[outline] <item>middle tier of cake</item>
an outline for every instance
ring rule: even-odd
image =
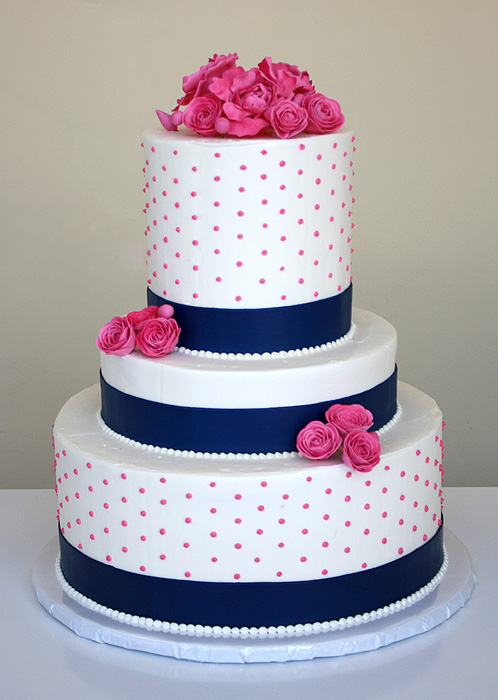
[[[230,355],[191,351],[177,351],[162,358],[150,358],[137,351],[125,356],[101,353],[101,416],[105,428],[114,435],[131,442],[183,452],[227,454],[279,454],[295,451],[297,434],[311,420],[322,420],[326,409],[333,403],[360,404],[372,412],[374,420],[371,430],[379,430],[390,422],[397,413],[396,376],[396,330],[386,321],[370,312],[354,309],[351,333],[324,349],[274,353],[263,355]]]

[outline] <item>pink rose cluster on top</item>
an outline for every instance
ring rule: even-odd
[[[150,306],[138,311],[129,312],[125,317],[116,316],[101,329],[96,342],[98,348],[107,354],[114,354],[120,356],[129,355],[136,347],[145,355],[156,358],[161,357],[171,352],[176,347],[181,329],[172,317],[174,311],[172,306],[168,304],[158,306]]]
[[[304,456],[310,459],[317,460],[328,459],[342,447],[342,461],[347,465],[361,472],[371,471],[375,465],[379,464],[381,450],[379,438],[375,432],[371,433],[367,432],[373,424],[373,417],[370,411],[358,404],[345,405],[341,404],[334,404],[325,413],[325,423],[316,420],[309,423],[298,433],[296,444],[298,451]]]
[[[315,134],[326,134],[338,130],[345,121],[338,102],[316,91],[306,71],[301,71],[297,66],[282,62],[274,63],[270,57],[264,58],[258,65],[247,71],[236,63],[239,55],[234,53],[226,55],[215,55],[195,73],[183,79],[184,96],[177,100],[177,105],[170,115],[158,109],[156,113],[163,127],[168,130],[176,130],[181,123],[202,136],[228,135],[238,137],[247,137],[273,131],[279,138],[289,138],[304,131]]]

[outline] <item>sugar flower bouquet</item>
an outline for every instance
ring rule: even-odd
[[[215,55],[196,72],[183,78],[184,96],[177,100],[177,105],[170,114],[160,110],[156,112],[163,127],[168,130],[176,130],[181,124],[203,136],[221,136],[248,137],[269,133],[281,138],[289,138],[303,132],[315,134],[326,134],[338,130],[345,121],[338,102],[316,91],[306,71],[302,71],[296,66],[281,62],[275,64],[270,57],[264,58],[258,65],[247,71],[242,67],[236,65],[238,54],[234,53],[226,55]]]

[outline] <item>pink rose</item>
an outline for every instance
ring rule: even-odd
[[[146,321],[152,318],[157,318],[158,314],[158,306],[150,306],[138,311],[134,311],[127,313],[126,318],[136,334],[140,331]]]
[[[258,64],[259,69],[270,85],[272,85],[275,98],[291,99],[294,94],[310,94],[315,92],[307,71],[301,71],[297,66],[281,62],[277,63],[273,63],[271,57],[267,57]]]
[[[305,426],[298,434],[296,444],[298,451],[306,457],[310,459],[319,460],[328,458],[341,446],[341,439],[338,431],[332,424],[325,424],[320,421],[312,421]]]
[[[256,135],[269,126],[269,122],[260,115],[266,109],[271,100],[272,94],[270,88],[264,84],[264,79],[257,68],[253,68],[249,71],[245,71],[242,67],[235,67],[226,71],[221,77],[214,79],[209,90],[223,102],[222,110],[223,115],[216,124],[216,128],[219,133],[242,137]]]
[[[305,96],[302,102],[302,106],[307,110],[309,119],[307,130],[310,133],[324,134],[333,132],[340,128],[344,123],[345,119],[338,102],[319,93]]]
[[[281,99],[273,106],[270,112],[270,122],[276,134],[281,138],[288,138],[298,134],[306,129],[308,122],[308,115],[306,110],[294,102],[288,99]]]
[[[369,410],[358,404],[345,405],[339,404],[334,404],[326,411],[325,416],[326,422],[334,425],[338,430],[341,436],[343,437],[353,430],[358,430],[367,431],[373,424],[373,415]]]
[[[169,353],[174,349],[178,342],[180,330],[176,322],[173,318],[162,318],[161,317],[151,319],[145,322],[142,329],[138,334],[136,338],[137,347],[146,355],[150,357],[160,357]]]
[[[190,129],[204,136],[216,136],[215,124],[220,115],[222,103],[216,96],[209,94],[204,96],[194,98],[183,112],[183,123]]]
[[[345,464],[361,472],[366,472],[371,471],[374,466],[378,464],[380,460],[381,448],[379,439],[377,433],[370,433],[360,430],[354,430],[344,437],[342,459]]]
[[[120,356],[124,356],[129,354],[135,349],[136,337],[135,332],[129,321],[125,318],[116,315],[112,320],[104,325],[99,334],[96,343],[99,349],[107,354],[114,354]]]
[[[237,53],[225,55],[215,55],[209,59],[208,63],[192,74],[183,78],[183,89],[186,95],[177,101],[179,106],[184,106],[190,103],[194,98],[208,94],[209,87],[214,79],[222,76],[226,70],[234,67],[238,57]]]

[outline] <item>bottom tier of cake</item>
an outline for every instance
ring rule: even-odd
[[[169,450],[140,448],[112,436],[101,428],[99,387],[89,388],[71,399],[61,411],[54,426],[61,551],[60,574],[65,590],[85,604],[130,623],[146,619],[158,629],[183,629],[185,633],[212,634],[213,629],[279,629],[283,635],[326,631],[341,620],[365,621],[416,601],[439,583],[444,567],[441,519],[442,443],[442,416],[433,399],[401,382],[398,391],[400,410],[396,423],[381,432],[382,460],[371,472],[357,472],[335,458],[314,463],[296,454],[273,456],[217,456],[174,454]]]

